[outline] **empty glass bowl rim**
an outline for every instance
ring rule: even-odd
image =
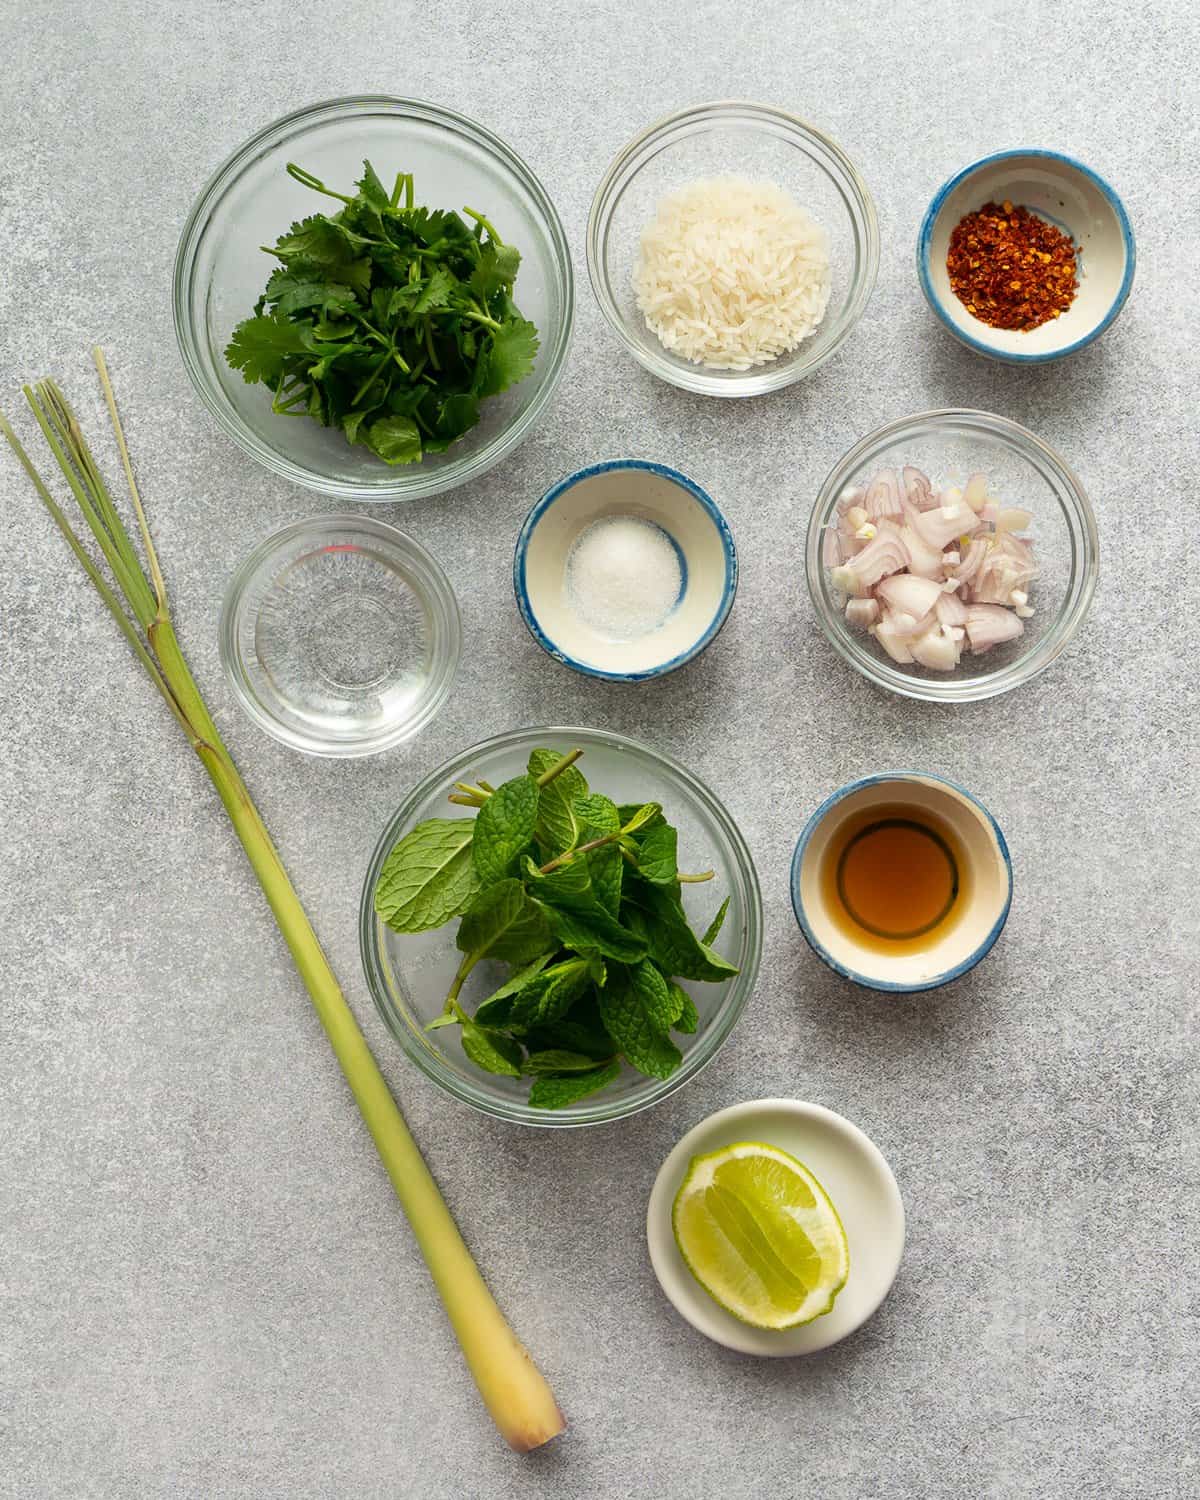
[[[1005,926],[1011,909],[1013,890],[1013,877],[1011,855],[999,824],[988,808],[973,794],[953,780],[933,773],[909,769],[871,774],[847,783],[828,796],[809,817],[796,843],[790,866],[790,895],[795,918],[809,947],[830,969],[862,988],[890,993],[919,993],[948,985],[978,965],[994,946]],[[1004,905],[991,928],[967,957],[931,979],[907,983],[870,978],[844,964],[832,955],[817,937],[810,924],[801,895],[802,866],[809,843],[832,810],[846,798],[871,786],[893,784],[899,782],[934,783],[957,793],[977,810],[995,840],[1006,878]]]
[[[406,533],[377,519],[352,512],[304,519],[276,530],[251,549],[231,577],[223,599],[218,632],[219,655],[233,693],[251,720],[275,739],[295,749],[318,756],[350,758],[378,753],[405,742],[426,726],[444,705],[456,677],[461,647],[461,620],[458,604],[447,575],[435,557]],[[238,645],[238,627],[245,590],[265,562],[297,541],[348,530],[362,530],[417,570],[418,595],[434,617],[431,677],[412,714],[399,723],[370,735],[343,740],[331,740],[299,730],[279,719],[252,690]]]
[[[775,105],[740,99],[717,99],[683,108],[655,121],[626,143],[612,159],[594,193],[588,219],[585,247],[589,280],[603,316],[631,354],[647,369],[668,382],[696,393],[733,397],[763,394],[789,386],[818,368],[840,347],[861,318],[876,282],[880,252],[880,236],[875,205],[867,183],[849,156],[831,137],[798,116]],[[656,155],[660,144],[680,126],[709,119],[782,126],[786,134],[816,149],[814,159],[834,184],[847,210],[860,253],[845,301],[833,323],[834,335],[821,347],[807,340],[808,352],[785,363],[766,364],[744,372],[717,372],[675,363],[651,346],[644,346],[631,336],[614,296],[602,249],[616,204],[629,181]]]
[[[1081,481],[1055,448],[1019,424],[996,414],[972,408],[931,409],[892,421],[867,433],[836,463],[820,487],[810,518],[806,542],[806,576],[810,596],[826,637],[840,656],[875,684],[910,699],[948,703],[974,701],[994,696],[1023,684],[1047,667],[1070,643],[1086,616],[1096,588],[1099,546],[1095,515]],[[908,435],[927,429],[975,431],[1014,450],[1039,474],[1058,501],[1071,535],[1072,571],[1059,613],[1050,628],[1022,655],[999,671],[943,681],[908,676],[892,662],[874,658],[864,642],[855,637],[830,599],[824,557],[824,534],[842,490],[871,459]],[[1036,543],[1036,513],[1032,527]]]
[[[491,737],[461,751],[430,772],[407,796],[386,822],[369,863],[361,895],[359,925],[360,952],[365,978],[378,1012],[408,1058],[444,1091],[482,1112],[515,1123],[548,1128],[571,1128],[623,1119],[662,1101],[698,1074],[720,1050],[737,1022],[757,981],[762,948],[763,918],[760,885],[748,845],[730,814],[711,790],[669,754],[615,732],[580,726],[524,726]],[[578,744],[603,745],[653,763],[698,801],[718,825],[745,892],[746,956],[738,975],[731,979],[719,1011],[686,1051],[680,1068],[667,1080],[643,1079],[644,1092],[610,1099],[603,1092],[560,1111],[537,1110],[518,1098],[502,1102],[448,1068],[432,1045],[423,1041],[408,1015],[391,993],[379,941],[382,924],[374,912],[374,891],[382,865],[428,795],[449,786],[472,762],[492,753],[520,747],[532,748],[547,738]]]
[[[572,473],[548,489],[533,506],[522,525],[514,551],[513,578],[515,597],[523,620],[531,635],[549,656],[584,675],[612,682],[641,682],[665,675],[688,663],[707,648],[724,627],[736,595],[739,574],[737,555],[729,525],[721,510],[703,488],[677,469],[647,460],[621,459],[602,461]],[[563,495],[582,482],[607,472],[631,470],[653,474],[678,485],[700,505],[714,526],[724,554],[725,572],[720,603],[704,631],[690,646],[665,662],[637,671],[624,673],[590,666],[564,650],[548,636],[539,621],[531,603],[526,578],[527,551],[534,533],[545,514]]]
[[[366,503],[388,504],[438,494],[480,476],[510,453],[545,409],[561,380],[572,333],[575,301],[574,274],[569,246],[558,212],[538,176],[515,150],[487,127],[444,105],[395,95],[367,93],[328,99],[303,106],[268,123],[233,150],[207,179],[189,213],[180,236],[174,263],[172,301],[176,337],[184,367],[202,401],[230,437],[269,471],[319,493]],[[472,139],[513,172],[534,201],[550,241],[562,299],[561,317],[552,329],[539,327],[537,334],[550,359],[540,384],[525,408],[484,446],[435,470],[416,466],[395,469],[387,483],[369,484],[321,476],[266,444],[235,412],[205,368],[200,353],[203,341],[192,313],[192,292],[198,252],[211,219],[228,192],[267,149],[279,144],[300,127],[374,111],[435,124]]]

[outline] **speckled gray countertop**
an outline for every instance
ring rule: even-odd
[[[0,804],[4,855],[0,910],[0,1493],[23,1500],[261,1497],[614,1500],[630,1497],[1185,1496],[1197,1487],[1196,649],[1198,23],[1186,0],[1146,4],[638,4],[229,4],[5,0],[0,195],[0,406],[19,415],[19,381],[54,371],[92,422],[100,415],[87,347],[105,344],[195,668],[378,1056],[493,1287],[571,1415],[569,1436],[531,1459],[505,1451],[480,1407],[402,1215],[211,788],[6,456],[0,456],[7,565],[0,571]],[[456,105],[511,140],[541,175],[563,216],[581,280],[574,349],[555,405],[517,455],[474,487],[394,513],[445,565],[464,608],[465,667],[438,723],[403,750],[357,764],[305,759],[265,739],[234,707],[218,667],[214,624],[227,575],[256,539],[323,503],[266,475],[222,436],[186,383],[171,331],[168,281],[178,230],[200,182],[239,140],[300,102],[357,90],[407,92]],[[757,991],[728,1045],[703,1076],[649,1114],[601,1130],[546,1134],[506,1127],[443,1099],[401,1056],[375,1016],[360,973],[354,920],[362,872],[382,823],[408,786],[451,751],[518,722],[601,724],[649,740],[699,769],[745,829],[763,882],[767,943]],[[951,711],[892,701],[840,666],[816,630],[801,578],[802,533],[816,485],[851,441],[882,420],[944,403],[993,408],[1041,432],[1077,466],[1098,509],[1105,566],[1091,619],[1056,667],[1016,695]],[[618,351],[591,300],[581,254],[590,190],[633,128],[676,105],[730,93],[787,105],[844,144],[876,193],[884,245],[879,284],[862,325],[820,375],[777,398],[706,402],[657,383]],[[644,1251],[643,1212],[655,1168],[682,1132],[717,1106],[772,1093],[818,1100],[860,1123],[891,1159],[910,1212],[908,1250],[893,1294],[859,1336],[810,1361],[751,1362],[707,1343],[660,1295]],[[950,992],[898,1003],[860,993],[826,973],[800,941],[786,895],[790,846],[812,806],[848,777],[905,762],[964,781],[996,812],[1013,849],[1017,896],[1008,930],[988,963]],[[703,659],[664,682],[628,691],[551,665],[519,625],[507,549],[532,499],[580,464],[631,453],[683,466],[725,507],[740,546],[743,584],[727,630]],[[911,246],[937,183],[975,155],[1022,143],[1078,153],[1118,186],[1137,228],[1141,265],[1129,308],[1105,340],[1063,366],[1021,372],[980,361],[938,329],[915,287]]]

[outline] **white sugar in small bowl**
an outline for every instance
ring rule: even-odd
[[[1045,150],[1020,149],[996,153],[969,165],[950,179],[932,199],[918,235],[917,270],[927,302],[948,330],[966,346],[993,359],[1024,365],[1046,363],[1074,353],[1096,340],[1115,320],[1125,304],[1133,282],[1136,259],[1134,234],[1122,202],[1108,183],[1088,167],[1068,156]],[[963,217],[990,202],[1020,204],[1070,235],[1078,250],[1079,286],[1072,304],[1061,316],[1028,331],[994,328],[972,315],[951,289],[946,264],[951,234]]]
[[[514,559],[514,590],[520,612],[532,636],[553,658],[586,675],[611,681],[637,682],[663,675],[693,659],[713,640],[726,620],[736,592],[738,564],[731,532],[719,508],[699,486],[675,469],[641,460],[626,459],[601,463],[574,473],[550,489],[531,510],[518,537]],[[672,599],[663,594],[661,616],[646,629],[644,620],[631,618],[629,630],[623,630],[609,611],[590,610],[572,564],[573,548],[596,537],[589,529],[613,518],[635,520],[655,529],[646,540],[657,584],[677,578]]]

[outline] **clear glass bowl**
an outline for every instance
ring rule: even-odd
[[[708,789],[674,760],[637,742],[605,731],[566,726],[512,730],[462,752],[431,773],[411,792],[383,830],[366,875],[360,909],[360,947],[367,982],[382,1017],[410,1059],[446,1092],[486,1113],[520,1123],[551,1127],[576,1126],[615,1120],[644,1109],[677,1090],[711,1060],[730,1033],[755,985],[762,944],[762,909],[758,882],[749,850],[731,817]],[[619,800],[658,800],[679,832],[680,858],[688,868],[715,870],[713,881],[683,886],[683,903],[694,925],[702,931],[727,895],[731,904],[716,948],[741,971],[723,984],[683,983],[696,1002],[701,1022],[694,1036],[677,1036],[684,1063],[668,1081],[645,1077],[627,1067],[608,1088],[567,1108],[551,1111],[531,1108],[526,1101],[530,1081],[485,1074],[465,1058],[454,1026],[426,1032],[424,1026],[440,1013],[460,956],[455,946],[456,920],[432,932],[398,935],[375,914],[373,899],[379,872],[396,842],[422,819],[473,814],[446,801],[454,780],[484,778],[494,785],[523,772],[533,748],[584,748],[580,768],[593,788]],[[506,966],[483,963],[469,978],[462,994],[467,1013],[502,981]]]
[[[411,738],[436,715],[450,691],[459,661],[461,635],[459,612],[449,581],[437,561],[405,533],[366,516],[337,515],[299,522],[272,534],[250,553],[230,580],[219,625],[220,656],[231,686],[249,716],[277,740],[308,753],[347,757],[376,753]]]
[[[364,95],[311,105],[268,125],[232,154],[203,189],[184,227],[174,267],[174,320],[183,362],[199,394],[231,437],[268,470],[321,493],[349,499],[387,503],[435,494],[480,476],[516,447],[547,405],[561,374],[572,325],[574,298],[571,258],[561,223],[542,185],[521,158],[487,129],[446,108],[389,96]],[[259,247],[272,244],[290,223],[334,204],[289,178],[284,167],[292,160],[342,191],[360,175],[366,157],[389,183],[399,169],[414,173],[418,203],[460,211],[466,204],[489,216],[505,239],[523,255],[514,294],[522,313],[537,326],[541,341],[534,372],[517,386],[482,403],[480,423],[448,450],[409,466],[393,467],[308,418],[275,415],[265,386],[246,384],[240,372],[228,367],[223,352],[237,323],[251,315],[274,262]]]
[[[863,313],[875,282],[879,257],[879,233],[874,205],[866,184],[848,157],[832,140],[783,109],[742,101],[718,101],[690,107],[660,120],[630,141],[611,163],[596,192],[589,217],[586,248],[589,276],[602,312],[632,355],[656,376],[696,393],[730,397],[758,395],[788,386],[812,372],[837,350]],[[680,358],[663,347],[637,306],[632,282],[642,233],[665,195],[698,178],[729,174],[772,181],[787,190],[829,233],[832,283],[827,312],[818,330],[791,353],[748,371],[713,370]]]
[[[1090,606],[1098,574],[1098,532],[1090,502],[1078,478],[1055,450],[1026,429],[1006,418],[976,410],[950,409],[922,413],[889,423],[862,438],[831,471],[818,494],[808,527],[805,567],[810,594],[824,631],[838,654],[873,682],[905,697],[942,702],[964,702],[995,696],[1027,682],[1060,655],[1078,629]],[[846,486],[865,482],[882,468],[906,464],[922,469],[936,487],[963,483],[975,470],[986,474],[991,488],[1008,505],[1029,510],[1033,516],[1027,532],[1041,572],[1028,589],[1034,612],[1020,637],[978,656],[967,652],[952,674],[894,662],[869,634],[847,624],[839,592],[832,585],[825,547],[827,530],[834,524],[839,495]]]

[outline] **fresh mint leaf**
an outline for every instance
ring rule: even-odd
[[[552,946],[552,935],[543,910],[528,897],[520,880],[508,878],[486,887],[477,894],[464,914],[456,938],[458,949],[476,959],[489,956],[517,964],[527,964]]]
[[[574,811],[574,803],[588,794],[587,782],[575,766],[567,767],[539,790],[539,802],[536,832],[539,840],[554,856],[572,849],[579,840],[580,822]],[[563,758],[559,753],[548,749],[535,749],[529,757],[528,772],[536,781]]]
[[[594,952],[616,960],[635,961],[645,954],[645,943],[611,916],[593,885],[588,861],[580,856],[559,869],[544,875],[526,858],[524,869],[531,895],[543,906],[550,925],[563,944],[579,952]]]
[[[637,870],[643,879],[655,885],[675,888],[678,880],[677,849],[677,830],[665,821],[646,828],[640,841],[637,857]]]
[[[621,820],[616,804],[604,794],[591,794],[576,799],[574,805],[575,814],[581,824],[588,828],[588,838],[604,837],[619,831],[621,827]]]
[[[287,358],[309,350],[310,338],[305,328],[278,314],[264,314],[247,319],[238,325],[225,352],[226,361],[233,368],[240,370],[246,383],[261,382],[272,386],[280,379]]]
[[[572,1074],[568,1076],[550,1076],[537,1078],[530,1089],[529,1102],[533,1108],[553,1109],[566,1107],[584,1097],[605,1087],[620,1075],[620,1063],[616,1059],[590,1071]]]
[[[463,1049],[469,1059],[482,1069],[490,1073],[517,1077],[521,1077],[523,1050],[519,1044],[499,1031],[481,1026],[471,1020],[465,1020],[462,1024],[460,1036]]]
[[[602,1023],[593,993],[577,1002],[568,1015],[555,1022],[543,1024],[531,1029],[526,1037],[526,1044],[530,1051],[559,1048],[586,1054],[598,1061],[608,1058],[614,1050],[612,1041]]]
[[[374,893],[374,909],[389,927],[398,932],[414,933],[437,928],[467,909],[480,885],[472,860],[473,820],[465,819],[430,819],[418,825],[395,845],[383,866]]]
[[[618,804],[618,812],[622,827],[638,814],[642,813],[647,804]],[[666,821],[660,809],[656,817],[646,818],[640,826],[644,830]]]
[[[476,817],[473,854],[476,869],[484,883],[500,880],[509,874],[517,857],[532,841],[538,814],[539,796],[535,780],[525,773],[506,782],[487,798]]]
[[[723,926],[730,902],[730,898],[727,894],[716,914],[706,930],[701,940],[703,945],[708,946],[715,942]]]
[[[589,964],[586,959],[573,958],[546,970],[537,983],[529,986],[513,999],[510,1014],[513,1026],[527,1029],[556,1021],[565,1015],[590,982]]]
[[[649,955],[665,974],[695,980],[718,982],[737,974],[738,970],[695,936],[678,899],[673,893],[630,875],[625,880],[626,899],[631,905],[622,911],[632,929],[640,934],[648,947]]]
[[[605,989],[599,993],[599,1007],[604,1026],[620,1051],[635,1069],[649,1076],[666,1079],[679,1067],[683,1056],[647,1012],[640,993],[635,986],[628,971],[614,965]]]
[[[596,1058],[564,1049],[548,1049],[542,1051],[530,1052],[525,1060],[524,1069],[527,1074],[554,1074],[587,1072],[596,1068]]]
[[[529,985],[544,969],[554,956],[552,950],[541,954],[529,963],[519,968],[501,985],[481,1002],[481,1006],[518,994]]]
[[[539,341],[535,325],[524,319],[516,318],[492,333],[486,354],[479,367],[483,370],[482,382],[475,385],[476,393],[482,397],[497,395],[532,374]]]
[[[422,448],[420,432],[416,424],[409,416],[389,415],[373,422],[365,430],[365,441],[368,447],[387,463],[396,466],[420,460]]]
[[[662,816],[662,807],[653,801],[640,806],[627,818],[623,822],[621,826],[623,833],[631,834],[652,824]]]
[[[672,1014],[671,1029],[687,1034],[692,1034],[696,1032],[699,1022],[698,1012],[692,997],[672,980],[668,985],[671,1001]]]
[[[664,1036],[668,1033],[675,1018],[675,1005],[666,980],[656,966],[648,960],[642,960],[628,968],[629,981],[651,1025]]]

